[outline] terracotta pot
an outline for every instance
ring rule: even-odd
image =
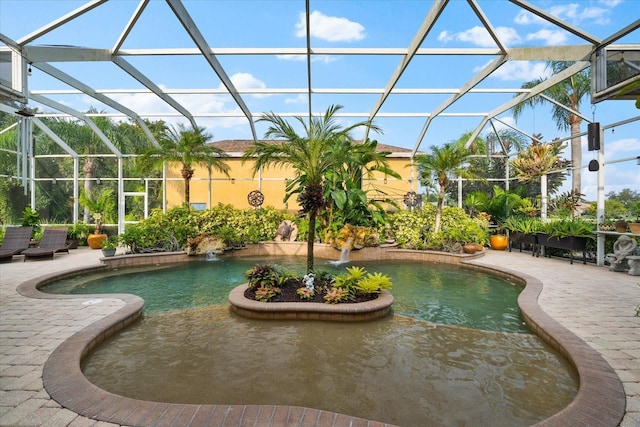
[[[89,234],[87,238],[87,242],[89,246],[93,249],[101,249],[102,246],[102,242],[107,239],[107,235],[105,234]]]
[[[636,234],[640,234],[640,223],[629,223],[628,226],[630,230],[631,233]]]
[[[497,250],[504,250],[507,248],[508,244],[508,239],[506,235],[498,234],[494,235],[490,235],[490,244],[492,249]]]
[[[483,250],[484,246],[480,243],[476,243],[476,251],[479,252]]]
[[[474,254],[477,250],[476,244],[467,244],[463,246],[463,249],[464,253],[470,254]]]

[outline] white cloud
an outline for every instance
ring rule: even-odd
[[[451,33],[447,31],[442,31],[438,36],[438,40],[443,42],[458,41],[469,43],[482,47],[495,47],[496,45],[489,33],[483,26],[476,26],[467,30],[456,33]],[[514,28],[508,27],[496,27],[495,32],[499,40],[506,46],[512,46],[521,43],[521,39]]]
[[[621,3],[621,0],[601,0],[598,2],[606,7],[589,6],[583,7],[584,3],[564,3],[552,6],[548,9],[548,13],[558,18],[575,24],[578,23],[590,22],[603,25],[610,23],[610,19],[611,9]],[[542,18],[527,11],[520,11],[514,19],[515,24],[525,25],[536,24],[545,26],[554,25]]]
[[[564,31],[556,30],[542,29],[534,33],[531,33],[526,36],[526,41],[537,40],[541,40],[547,42],[544,44],[552,46],[562,45],[566,43],[567,39],[567,35]]]
[[[312,62],[317,62],[330,63],[338,60],[338,58],[334,56],[328,55],[314,55],[310,58]],[[280,60],[291,61],[306,61],[306,55],[276,55],[276,58]]]
[[[361,24],[351,21],[346,18],[328,16],[318,11],[313,11],[309,16],[311,36],[330,42],[349,42],[362,40],[366,37],[365,28]],[[296,30],[295,35],[298,37],[306,37],[306,22],[304,13],[300,13],[298,22],[295,25]]]
[[[618,4],[622,3],[623,0],[599,0],[599,3],[603,4],[608,7],[612,8],[617,6]]]
[[[508,61],[490,75],[504,81],[531,81],[536,79],[549,77],[550,74],[545,63],[526,61]],[[473,70],[476,72],[479,71],[483,67],[479,67]]]
[[[605,158],[608,160],[617,159],[621,157],[630,157],[637,156],[640,146],[640,138],[625,138],[610,142],[605,140]]]
[[[303,94],[298,94],[296,97],[292,98],[286,98],[284,102],[286,103],[284,104],[300,104],[305,103],[309,100],[308,99],[307,95]]]
[[[236,73],[229,78],[237,89],[263,89],[267,86],[260,80],[256,78],[250,73]],[[261,94],[253,94],[252,97],[261,98],[266,97],[269,95]],[[219,87],[224,87],[221,83]]]
[[[529,11],[521,10],[514,19],[515,23],[520,25],[539,24],[544,24],[547,22],[538,16],[533,14]]]

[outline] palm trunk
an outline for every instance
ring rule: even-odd
[[[188,209],[190,206],[189,202],[190,200],[190,179],[186,178],[185,179],[185,195],[184,204]]]
[[[83,167],[83,172],[85,177],[84,186],[84,190],[87,197],[91,198],[91,192],[93,183],[92,180],[95,175],[95,171],[97,166],[94,158],[90,157],[86,157]],[[84,207],[83,214],[83,223],[89,223],[90,217],[90,212],[88,208]]]
[[[182,176],[185,182],[185,194],[184,205],[188,208],[190,208],[190,181],[194,173],[193,169],[187,167],[183,167],[181,171]]]
[[[307,248],[307,273],[313,272],[314,267],[314,250],[315,232],[316,218],[317,214],[317,210],[314,209],[309,212],[309,226]]]
[[[444,185],[441,185],[438,197],[435,221],[435,228],[434,232],[439,232],[440,230],[441,215],[443,206],[444,196],[445,196]]]

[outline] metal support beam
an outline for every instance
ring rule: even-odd
[[[115,56],[111,60],[135,79],[150,90],[165,102],[189,120],[195,129],[197,125],[193,116],[189,111],[168,95],[158,86],[146,76],[122,58]]]
[[[506,62],[505,56],[501,56],[496,58],[488,64],[469,81],[462,86],[459,93],[453,95],[434,110],[430,115],[422,129],[419,135],[413,150],[414,155],[418,150],[426,133],[426,132],[431,121],[470,90]]]
[[[35,101],[73,116],[85,122],[105,145],[118,157],[122,157],[122,154],[119,150],[104,134],[95,124],[92,120],[82,113],[67,106],[40,95],[31,94],[30,97]]]
[[[540,17],[546,21],[550,22],[567,31],[587,41],[593,45],[599,45],[601,41],[600,39],[563,21],[541,9],[535,6],[534,6],[523,0],[510,0],[511,2],[532,13]]]
[[[86,3],[80,7],[61,17],[45,26],[38,29],[17,41],[19,45],[23,45],[29,43],[42,36],[70,21],[85,13],[106,2],[108,0],[94,0]]]
[[[160,146],[151,132],[146,125],[142,118],[136,113],[123,105],[104,95],[97,92],[92,88],[64,72],[46,63],[34,63],[33,66],[55,78],[77,89],[83,93],[126,115],[136,121],[152,144],[159,148]]]
[[[433,4],[411,42],[406,53],[402,58],[388,82],[382,94],[370,112],[368,121],[372,121],[393,89],[415,55],[421,44],[435,24],[448,2],[448,0],[436,0]],[[365,132],[364,140],[368,137],[368,128]]]
[[[254,124],[251,113],[222,66],[217,59],[211,52],[210,47],[180,0],[166,0],[172,10],[200,51],[203,56],[207,61],[218,76],[223,84],[227,89],[232,97],[243,112],[249,123],[254,140],[257,140]]]

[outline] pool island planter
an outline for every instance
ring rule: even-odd
[[[349,303],[329,304],[313,302],[262,302],[246,298],[244,294],[248,287],[245,283],[233,289],[229,295],[230,310],[234,313],[247,318],[267,320],[318,320],[348,322],[373,320],[387,316],[390,312],[394,299],[391,293],[385,290],[374,300],[358,303]]]

